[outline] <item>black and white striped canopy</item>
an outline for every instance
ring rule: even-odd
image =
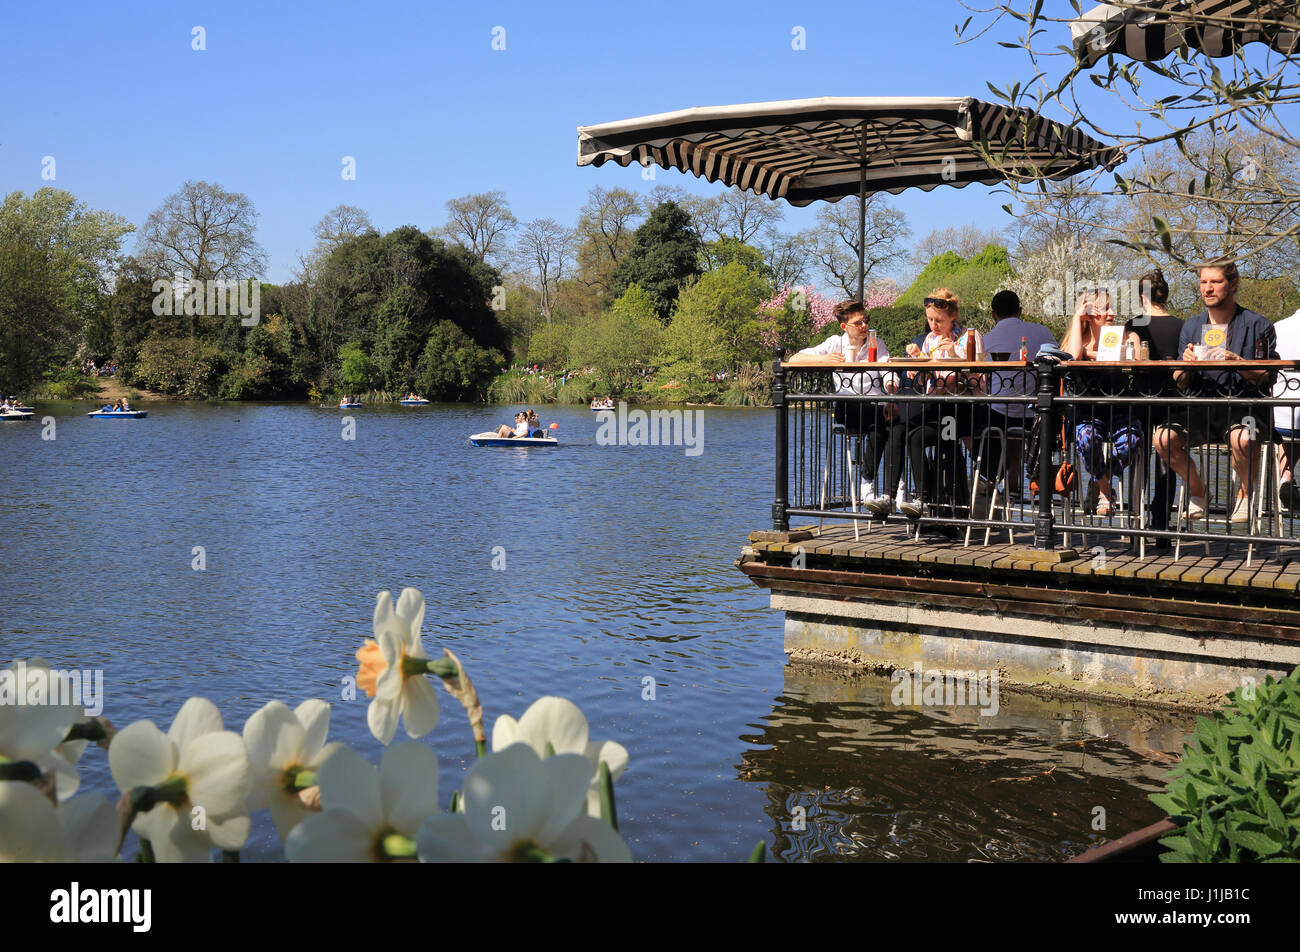
[[[1076,57],[1084,66],[1091,66],[1110,53],[1141,61],[1157,61],[1185,44],[1211,57],[1229,56],[1246,43],[1261,42],[1284,54],[1300,52],[1300,4],[1295,0],[1127,0],[1123,2],[1098,4],[1070,24]]]
[[[578,166],[632,163],[675,169],[804,207],[818,200],[835,201],[861,191],[898,193],[912,187],[928,191],[940,185],[964,186],[972,182],[994,184],[1016,174],[1062,178],[1120,160],[1119,152],[1076,130],[1045,120],[1028,110],[1017,110],[969,98],[837,98],[833,97],[689,109],[579,128]],[[997,158],[991,165],[985,150]]]

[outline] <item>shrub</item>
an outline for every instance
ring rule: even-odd
[[[83,376],[76,368],[66,367],[55,371],[50,371],[45,374],[45,381],[41,395],[48,399],[61,400],[71,400],[80,399],[98,392],[97,378]]]
[[[1270,677],[1261,685],[1238,689],[1230,695],[1228,707],[1209,718],[1199,718],[1196,732],[1185,745],[1182,761],[1171,774],[1166,791],[1149,798],[1181,824],[1179,832],[1160,841],[1169,851],[1160,856],[1164,862],[1294,862],[1300,859],[1300,725],[1300,670],[1298,666],[1288,677],[1276,682]]]
[[[148,389],[192,399],[203,399],[217,395],[219,383],[227,367],[227,357],[216,345],[191,338],[169,338],[153,336],[146,340],[140,349],[134,382]]]

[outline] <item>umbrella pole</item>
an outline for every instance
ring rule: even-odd
[[[864,122],[861,128],[860,163],[859,219],[858,265],[859,275],[857,301],[861,304],[864,300],[865,266],[865,212],[866,190],[866,125]]]

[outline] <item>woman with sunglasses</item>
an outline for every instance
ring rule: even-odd
[[[904,495],[898,509],[910,518],[918,518],[945,496],[951,505],[966,506],[968,494],[966,481],[957,471],[959,456],[957,449],[958,439],[968,439],[973,428],[971,408],[959,406],[956,402],[927,403],[908,433],[908,451],[913,481],[920,496]],[[929,330],[923,342],[913,355],[935,360],[962,360],[972,350],[978,357],[983,351],[982,338],[975,329],[964,327],[960,320],[960,298],[947,288],[938,288],[923,300]],[[924,384],[926,393],[947,394],[986,392],[984,375],[953,371],[927,374]],[[935,527],[941,534],[956,537],[955,526]],[[956,429],[950,429],[942,422],[949,416]],[[932,450],[932,462],[927,462],[926,449]]]
[[[1099,516],[1108,516],[1117,505],[1113,477],[1122,473],[1142,445],[1143,431],[1140,421],[1123,405],[1079,404],[1073,428],[1077,449],[1089,472],[1094,476],[1085,507]],[[1085,292],[1080,298],[1061,347],[1076,361],[1097,361],[1102,329],[1115,324],[1116,315],[1108,291],[1098,289]],[[1110,374],[1100,375],[1093,370],[1067,376],[1067,391],[1076,396],[1120,396],[1126,390],[1126,383]],[[1130,347],[1136,356],[1140,345],[1138,335],[1129,330],[1118,357],[1122,359]],[[1113,447],[1109,458],[1105,459],[1104,448],[1109,443]]]

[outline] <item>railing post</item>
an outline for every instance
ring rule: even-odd
[[[788,486],[788,407],[786,399],[786,380],[782,362],[785,355],[785,348],[777,348],[773,370],[772,401],[776,412],[775,457],[775,497],[772,507],[773,528],[779,531],[789,531],[789,518],[787,512]]]
[[[1038,508],[1034,523],[1034,549],[1050,550],[1055,548],[1053,502],[1056,466],[1053,459],[1058,422],[1055,404],[1059,364],[1050,360],[1038,360],[1035,364],[1037,379],[1037,399],[1035,408],[1039,430],[1039,471],[1037,476],[1039,488]]]

